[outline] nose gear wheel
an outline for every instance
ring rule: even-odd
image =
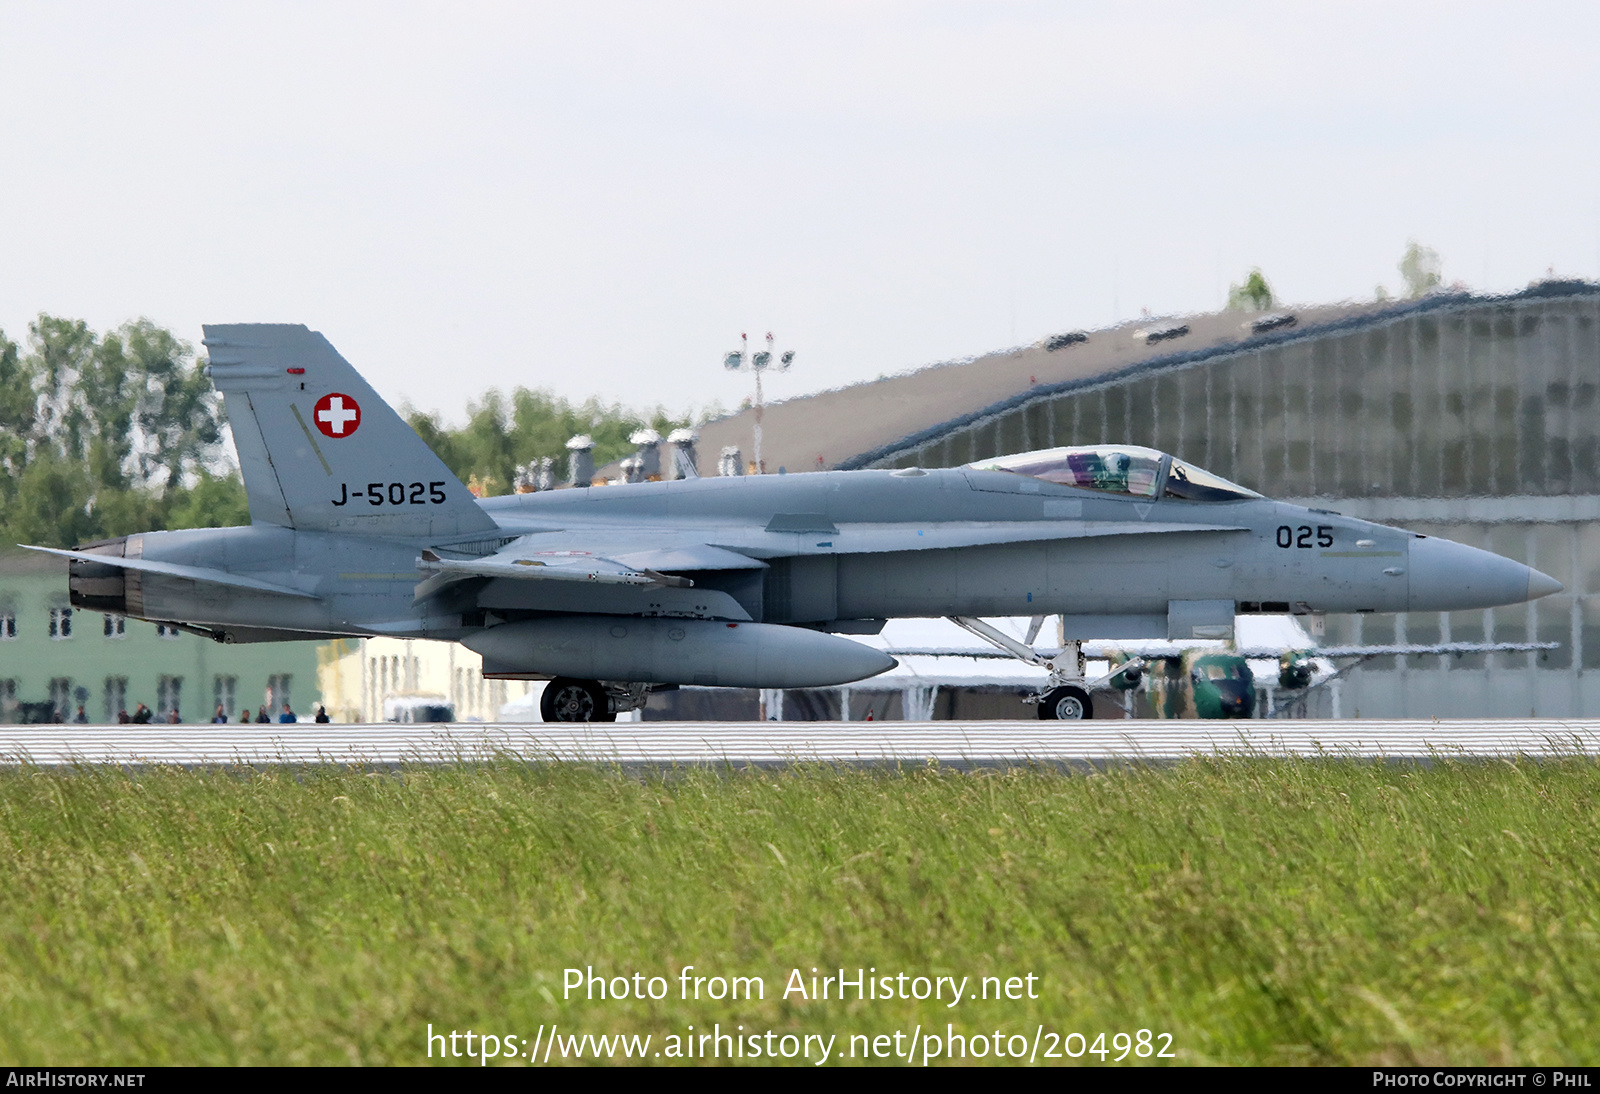
[[[1038,717],[1042,720],[1085,720],[1093,718],[1093,708],[1088,692],[1078,686],[1064,685],[1052,689],[1045,694],[1038,704]]]

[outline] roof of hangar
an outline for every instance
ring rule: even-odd
[[[952,431],[1042,397],[1133,379],[1153,371],[1185,367],[1243,352],[1384,324],[1423,312],[1501,305],[1516,300],[1600,294],[1600,283],[1550,280],[1503,297],[1441,291],[1418,300],[1283,307],[1264,313],[1231,311],[1184,317],[1143,318],[1087,333],[1089,338],[1052,350],[1044,348],[1049,339],[964,360],[936,364],[858,384],[766,405],[763,425],[763,458],[769,472],[783,468],[791,472],[869,467]],[[701,426],[698,453],[701,474],[713,474],[722,447],[737,446],[746,462],[752,457],[753,410],[748,409]],[[1259,333],[1251,331],[1252,320],[1280,312],[1293,313],[1296,323]],[[1186,334],[1150,342],[1136,336],[1141,330],[1181,326],[1189,328]]]

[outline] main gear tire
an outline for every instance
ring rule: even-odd
[[[1038,705],[1038,717],[1042,720],[1085,720],[1093,718],[1093,708],[1089,694],[1082,688],[1071,685],[1065,685],[1049,690]]]
[[[617,716],[611,709],[605,690],[598,681],[556,677],[547,684],[540,700],[541,718],[546,722],[614,722]]]

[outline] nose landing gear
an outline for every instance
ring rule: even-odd
[[[1061,651],[1048,658],[1032,648],[1031,642],[1037,635],[1041,619],[1035,619],[1027,642],[1018,641],[977,618],[969,617],[947,617],[954,623],[1018,660],[1047,670],[1049,677],[1044,690],[1022,700],[1036,706],[1039,720],[1086,720],[1094,717],[1090,692],[1095,688],[1105,686],[1122,677],[1127,687],[1136,684],[1146,662],[1142,657],[1131,658],[1103,677],[1088,681],[1085,674],[1085,660],[1080,641],[1067,641]]]
[[[1038,701],[1038,717],[1042,720],[1060,720],[1093,719],[1093,708],[1088,692],[1082,688],[1074,685],[1064,685],[1049,689]]]

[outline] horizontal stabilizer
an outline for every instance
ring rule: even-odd
[[[294,588],[211,568],[132,558],[124,558],[106,554],[92,554],[68,550],[26,545],[19,545],[28,549],[88,563],[111,566],[171,577],[268,593],[316,600],[321,598],[315,594]]]

